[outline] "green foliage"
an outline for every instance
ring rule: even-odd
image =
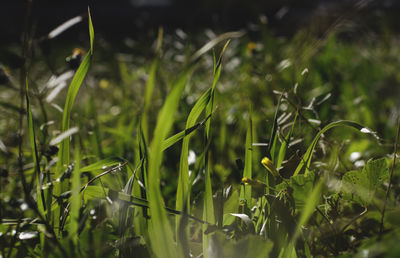
[[[29,71],[29,88],[27,74],[13,72],[13,77],[21,76],[20,95],[15,95],[16,86],[7,88],[1,93],[0,108],[7,116],[0,112],[0,137],[1,187],[0,257],[133,257],[276,257],[363,256],[366,252],[378,256],[398,257],[399,225],[399,170],[392,153],[394,128],[393,118],[398,112],[398,102],[391,85],[399,82],[398,71],[383,64],[388,61],[396,68],[400,63],[398,46],[393,44],[391,51],[342,41],[334,34],[327,36],[322,43],[306,45],[303,31],[291,39],[276,38],[263,29],[255,43],[242,31],[224,33],[207,42],[198,51],[192,51],[196,38],[178,41],[159,28],[156,49],[150,54],[138,41],[133,49],[120,48],[116,51],[103,44],[96,44],[96,60],[93,64],[94,28],[89,10],[89,50],[75,72],[64,97],[47,102],[45,98],[50,86],[42,87],[45,64],[31,56]],[[27,131],[19,137],[13,142],[13,131]],[[23,99],[19,107],[13,101],[19,97]]]
[[[375,199],[377,194],[383,195],[384,190],[382,186],[384,182],[387,182],[389,176],[389,172],[386,160],[382,158],[378,160],[370,160],[362,170],[363,171],[350,171],[345,174],[342,179],[342,185],[343,197],[350,200],[353,200],[361,205],[365,207],[369,206]]]

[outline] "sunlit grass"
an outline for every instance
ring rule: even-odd
[[[25,100],[20,108],[7,99],[17,86],[8,88],[1,96],[1,108],[7,112],[22,115],[27,123],[18,128],[17,122],[0,115],[2,132],[19,129],[26,132],[20,151],[7,135],[1,137],[2,162],[0,239],[2,257],[34,256],[125,257],[269,257],[298,257],[351,255],[369,250],[378,251],[379,255],[400,253],[389,240],[380,250],[376,239],[399,239],[398,200],[395,194],[400,189],[397,177],[398,169],[393,165],[389,183],[389,165],[394,162],[392,150],[395,126],[380,105],[396,116],[397,101],[394,97],[383,100],[370,92],[389,95],[385,80],[394,79],[395,71],[379,67],[389,54],[367,45],[360,47],[370,51],[371,57],[363,59],[356,45],[340,43],[332,33],[318,52],[296,59],[298,47],[297,36],[290,40],[275,39],[265,31],[255,43],[243,31],[224,33],[205,43],[197,51],[188,43],[185,49],[173,49],[179,45],[159,28],[153,56],[140,63],[116,51],[114,56],[104,61],[100,58],[108,48],[100,44],[93,52],[95,41],[93,25],[89,11],[89,49],[73,76],[67,91],[45,102],[50,86],[40,87],[44,80],[34,66],[22,80]],[[15,176],[19,156],[23,158],[22,177]]]

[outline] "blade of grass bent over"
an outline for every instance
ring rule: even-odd
[[[371,130],[355,122],[346,120],[341,120],[339,121],[333,122],[324,127],[315,137],[311,144],[307,150],[299,164],[294,173],[294,176],[300,173],[305,165],[306,165],[305,170],[305,174],[309,174],[309,168],[311,163],[312,155],[319,139],[323,133],[334,127],[341,126],[351,127],[356,129],[363,133],[371,134],[372,135],[377,139],[379,139],[375,133]]]

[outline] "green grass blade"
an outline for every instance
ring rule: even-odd
[[[80,150],[78,147],[75,152],[75,165],[74,170],[72,174],[71,199],[70,200],[71,205],[70,208],[70,222],[68,225],[69,233],[71,236],[73,243],[77,248],[79,240],[78,233],[79,223],[79,219],[81,204],[81,198],[80,194],[81,182],[80,178],[81,174],[80,167],[80,163],[81,159],[80,154]]]
[[[28,90],[29,92],[28,83],[28,78],[26,78],[26,95],[27,115],[28,125],[30,142],[32,153],[36,176],[37,203],[39,212],[44,213],[45,207],[45,203],[43,191],[41,191],[41,181],[40,179],[41,173],[39,161],[39,157],[36,142],[34,126],[33,119],[30,102],[29,99]]]
[[[205,139],[206,152],[204,158],[205,170],[205,190],[204,197],[203,216],[203,220],[213,224],[215,224],[215,219],[213,199],[212,192],[212,186],[210,172],[210,165],[208,148],[211,138],[210,133],[211,120],[206,120]],[[214,70],[213,83],[212,83],[210,100],[207,104],[205,114],[206,118],[207,117],[212,115],[213,111],[215,88],[219,80],[221,72],[222,64],[222,58],[224,53],[226,49],[229,44],[229,39],[224,46],[220,54],[218,61],[216,61],[214,55]],[[203,224],[203,253],[204,257],[209,257],[207,252],[211,237],[211,234],[205,234],[207,227]]]
[[[205,122],[211,117],[209,116],[203,121],[199,123],[197,123],[190,127],[170,137],[163,142],[163,150],[165,150],[167,149],[179,141],[184,138],[186,138],[191,135],[194,131],[198,129],[205,124]]]
[[[159,67],[160,59],[161,48],[163,39],[163,30],[159,29],[158,37],[157,42],[157,51],[156,56],[152,64],[151,65],[145,88],[144,108],[142,116],[141,121],[142,132],[147,142],[148,141],[149,141],[148,135],[149,131],[148,124],[148,114],[152,100],[156,79],[156,75]]]
[[[379,139],[375,133],[371,130],[366,127],[362,126],[362,125],[352,121],[342,120],[334,122],[333,122],[324,127],[315,137],[311,144],[307,150],[295,171],[294,174],[295,175],[299,174],[305,166],[305,174],[309,174],[309,168],[311,163],[312,155],[319,139],[320,139],[321,135],[330,129],[335,127],[342,126],[354,128],[360,131],[360,132],[370,134],[376,138]]]
[[[91,55],[93,55],[93,51],[94,37],[94,30],[92,21],[91,17],[90,8],[88,7],[89,26],[90,45],[90,49]]]
[[[195,62],[203,55],[207,52],[212,49],[218,44],[229,39],[234,38],[242,37],[245,33],[241,31],[238,31],[234,32],[228,32],[220,35],[216,38],[212,40],[207,43],[201,48],[196,52],[193,55],[190,59],[190,61],[194,63]]]
[[[271,131],[271,135],[268,147],[267,155],[274,164],[276,164],[275,155],[276,145],[277,141],[277,137],[278,123],[277,124],[279,110],[283,94],[279,98],[275,113],[274,117],[273,126]]]
[[[25,90],[26,98],[27,114],[28,126],[30,142],[32,153],[36,175],[36,188],[37,204],[38,212],[44,216],[46,207],[44,193],[42,189],[42,180],[40,179],[41,175],[38,152],[36,142],[34,126],[32,112],[28,94],[29,90],[28,83],[28,78],[26,78],[26,92]],[[45,235],[42,233],[40,233],[40,240],[41,250],[43,251],[45,247]]]
[[[148,176],[148,178],[152,180],[148,180],[148,196],[151,220],[150,230],[151,244],[153,250],[157,257],[180,257],[181,253],[177,251],[174,243],[174,239],[171,226],[164,209],[164,203],[160,187],[160,169],[162,160],[163,152],[162,146],[165,138],[173,123],[173,115],[176,112],[180,98],[191,72],[190,70],[184,72],[178,79],[171,92],[167,98],[158,116],[157,122],[154,134],[153,139],[150,145]]]
[[[325,184],[325,177],[321,177],[318,182],[310,194],[310,195],[307,202],[302,210],[300,218],[293,236],[288,245],[288,248],[286,248],[284,253],[285,253],[283,257],[297,257],[296,254],[295,244],[298,237],[301,236],[303,227],[308,221],[312,215],[314,213],[315,209],[320,201],[323,189],[323,187]]]
[[[87,166],[81,168],[80,171],[81,173],[86,172],[92,172],[101,170],[105,170],[113,166],[118,165],[125,162],[122,158],[116,157],[112,158],[107,158],[96,162]],[[95,176],[98,174],[96,173],[91,173]]]
[[[92,25],[90,13],[89,14],[89,32],[91,44],[91,49],[82,62],[78,68],[72,80],[68,91],[63,113],[62,126],[61,131],[64,132],[68,130],[70,125],[70,116],[72,108],[74,102],[78,92],[89,69],[91,63],[93,52],[93,48],[92,44],[94,39],[94,33]],[[61,142],[59,150],[58,158],[55,175],[56,179],[60,176],[65,165],[69,164],[69,151],[70,147],[69,143],[69,139],[65,139]],[[65,191],[66,184],[60,184],[55,186],[54,191],[55,195],[58,196]],[[56,217],[54,218],[55,226],[57,229],[59,224],[60,210],[57,210],[55,214]]]
[[[280,148],[276,167],[279,168],[284,160],[288,146],[290,142],[290,139],[293,133],[294,128],[297,118],[297,112],[293,122],[292,126],[287,136],[285,137],[283,142]]]
[[[243,175],[243,178],[252,178],[252,152],[253,154],[252,147],[253,139],[252,130],[253,132],[252,126],[252,122],[251,115],[250,115],[247,127],[246,140],[245,159],[245,163]],[[249,185],[243,186],[244,191],[241,191],[241,199],[245,199],[248,208],[251,208],[251,198],[252,188],[250,184]]]
[[[177,189],[176,200],[176,210],[184,210],[186,206],[186,212],[190,215],[190,193],[189,174],[188,155],[189,147],[190,135],[189,135],[183,139],[180,160],[179,172]],[[195,124],[197,120],[206,107],[210,99],[211,89],[209,89],[199,98],[191,110],[187,119],[185,133],[187,130],[191,130],[191,128],[197,127]],[[178,235],[179,233],[180,218],[176,218],[176,231]]]

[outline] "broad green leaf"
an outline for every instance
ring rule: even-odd
[[[294,176],[292,176],[289,180],[282,183],[276,186],[277,191],[278,190],[283,190],[287,188],[289,186],[293,191],[291,195],[294,199],[293,200],[295,204],[296,210],[298,209],[302,209],[309,199],[315,183],[315,173],[311,172],[309,174],[305,175],[306,174],[301,174]]]
[[[376,160],[370,160],[363,169],[362,171],[350,171],[345,174],[342,179],[342,188],[343,194],[345,199],[353,200],[361,205],[365,207],[367,206],[374,200],[376,192],[379,190],[384,191],[379,187],[388,179],[389,173],[386,161],[384,158]]]

